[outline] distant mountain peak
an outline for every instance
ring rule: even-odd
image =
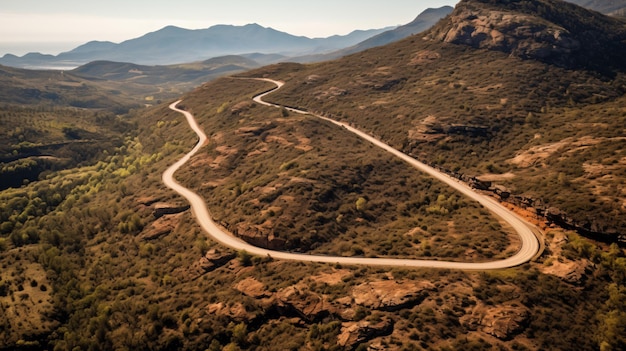
[[[415,34],[420,33],[430,28],[440,20],[452,12],[453,8],[449,6],[444,6],[440,8],[429,8],[421,13],[411,22],[385,31],[379,34],[366,39],[358,44],[331,54],[327,59],[339,57],[345,55],[362,51],[371,48],[388,44],[402,39]]]
[[[626,0],[565,0],[567,1],[589,9],[591,9],[605,14],[617,16],[623,16],[624,12],[626,8]]]
[[[162,30],[175,30],[184,29],[184,28],[173,25],[168,25],[164,27],[163,26]]]
[[[74,68],[92,61],[101,60],[119,62],[130,62],[146,65],[159,65],[198,61],[226,55],[244,55],[250,53],[260,53],[265,55],[262,62],[269,63],[270,56],[279,61],[287,57],[294,58],[308,56],[321,55],[352,47],[372,37],[385,32],[385,29],[356,30],[348,35],[337,35],[326,38],[312,38],[294,35],[255,23],[249,23],[244,25],[219,24],[203,29],[187,29],[171,25],[119,43],[91,41],[72,50],[53,56],[30,55],[24,59],[16,56],[6,55],[0,59],[0,64],[17,67],[58,66]],[[402,26],[400,33],[395,33],[376,43],[381,45],[414,33],[416,29],[412,26]],[[432,22],[418,24],[422,30],[426,29],[423,25],[430,26]]]
[[[504,1],[490,0],[461,0],[451,14],[428,32],[425,38],[484,49],[501,51],[525,59],[533,59],[570,68],[586,68],[603,71],[612,68],[626,69],[623,58],[626,53],[626,26],[623,22],[560,0],[541,0],[531,1],[511,0]]]
[[[423,11],[420,15],[424,16],[429,15],[434,13],[437,14],[441,13],[442,11],[445,12],[450,12],[454,9],[453,8],[452,6],[442,6],[444,7],[436,8],[428,8]]]
[[[186,32],[190,30],[180,27],[172,25],[168,25],[155,32]]]

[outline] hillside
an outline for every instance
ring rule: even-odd
[[[154,88],[143,87],[143,90],[131,85],[126,87],[101,81],[97,82],[71,73],[51,70],[47,71],[29,70],[0,66],[0,103],[15,104],[41,104],[61,106],[69,106],[81,108],[97,108],[115,111],[122,113],[128,110],[129,106],[138,104],[135,95],[147,94],[155,92]],[[124,94],[119,89],[123,89],[127,93],[132,90],[133,94]]]
[[[125,134],[132,125],[129,120],[116,117],[140,106],[142,98],[130,94],[141,94],[141,90],[127,86],[123,88],[126,92],[115,90],[118,86],[104,82],[95,82],[67,72],[51,71],[37,71],[18,69],[0,66],[0,189],[17,188],[29,182],[38,180],[42,174],[96,162],[105,153],[110,152],[122,145]],[[154,92],[153,87],[144,87],[145,91]]]
[[[249,76],[284,80],[285,86],[265,99],[346,121],[402,150],[480,188],[541,229],[545,249],[538,258],[515,268],[492,271],[467,271],[357,266],[287,261],[224,248],[201,231],[185,200],[163,185],[162,172],[193,148],[197,140],[181,114],[170,110],[167,103],[113,117],[121,144],[69,169],[53,170],[36,180],[0,193],[0,350],[376,350],[622,350],[626,348],[626,250],[616,243],[602,243],[578,234],[597,234],[612,242],[624,231],[625,128],[626,81],[622,66],[608,53],[563,52],[564,58],[533,56],[523,46],[542,47],[549,33],[558,26],[573,40],[588,44],[572,26],[589,12],[572,6],[559,13],[557,0],[499,1],[464,0],[434,31],[328,62],[308,65],[284,63],[209,82],[180,97],[182,108],[194,114],[209,139],[174,177],[203,197],[212,216],[240,239],[281,250],[342,256],[399,257],[484,261],[508,256],[520,246],[510,229],[481,207],[334,124],[309,116],[253,103],[252,97],[273,87]],[[438,35],[491,19],[508,46],[473,45],[473,41],[453,43]],[[68,136],[92,137],[100,125],[79,109],[71,109],[79,129],[66,129]],[[33,114],[28,125],[41,126],[41,106],[31,105],[21,109],[9,105],[0,125],[12,120],[14,130],[26,110]],[[620,35],[619,23],[601,16],[585,25],[601,38]],[[72,120],[57,117],[42,124],[56,130]],[[105,62],[87,68],[98,75],[117,65]],[[606,66],[578,61],[583,56],[602,59]],[[143,68],[124,64],[115,73],[125,80],[124,71]],[[504,29],[525,27],[524,35]],[[527,5],[551,10],[534,13]],[[506,15],[510,27],[498,28]]]
[[[542,214],[551,208],[560,219],[585,231],[611,234],[615,240],[626,228],[626,210],[622,205],[622,186],[619,180],[624,169],[619,146],[622,142],[620,107],[624,100],[624,45],[620,46],[626,31],[623,23],[571,5],[547,0],[533,3],[519,2],[461,1],[451,15],[437,25],[422,38],[412,38],[381,48],[376,48],[326,64],[303,66],[277,66],[263,69],[253,74],[284,79],[288,85],[272,97],[276,102],[331,114],[361,127],[428,162],[466,174],[485,177],[507,187],[521,199],[526,199]],[[553,44],[557,27],[563,42],[576,44],[567,49]]]
[[[345,54],[349,54],[362,51],[372,47],[385,45],[412,35],[420,33],[430,28],[440,20],[452,12],[453,8],[449,6],[444,6],[444,7],[433,9],[431,8],[426,10],[417,17],[410,23],[374,36],[360,43],[353,47],[347,49]]]
[[[303,63],[310,62],[327,61],[358,52],[377,46],[382,46],[405,38],[411,35],[420,33],[430,28],[452,11],[452,7],[444,6],[444,7],[432,9],[432,8],[427,9],[418,15],[413,21],[409,23],[373,36],[355,45],[329,53],[292,58],[290,61]]]
[[[70,72],[79,76],[89,78],[96,78],[102,81],[111,81],[138,86],[142,86],[147,90],[158,88],[159,93],[149,95],[154,99],[163,99],[175,97],[206,82],[228,74],[240,73],[260,66],[260,64],[251,59],[241,56],[232,55],[212,58],[207,60],[182,64],[149,66],[130,63],[105,61],[94,61],[74,69]]]
[[[536,2],[514,1],[503,7],[500,3],[492,1],[462,1],[448,19],[440,23],[431,31],[427,38],[455,44],[460,44],[500,51],[525,59],[533,59],[567,68],[592,70],[607,73],[614,69],[622,71],[626,68],[623,58],[626,53],[626,26],[624,22],[560,1],[544,1]]]

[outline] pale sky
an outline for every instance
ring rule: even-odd
[[[343,35],[357,29],[375,29],[408,23],[426,8],[438,8],[446,5],[454,6],[459,0],[310,0],[306,1],[286,0],[120,0],[95,1],[75,0],[0,0],[0,56],[9,53],[20,55],[30,52],[57,54],[92,40],[119,42],[138,37],[169,25],[190,29],[200,29],[219,24],[243,25],[253,23],[292,34],[312,37],[325,37],[337,34]]]

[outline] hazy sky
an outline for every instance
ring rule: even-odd
[[[137,37],[169,25],[192,29],[206,28],[219,24],[241,25],[255,23],[292,34],[313,37],[325,37],[336,34],[346,34],[356,29],[371,29],[408,23],[426,8],[435,8],[447,5],[454,6],[458,0],[316,0],[312,1],[278,0],[129,0],[88,1],[82,0],[0,0],[0,56],[9,53],[20,55],[33,51],[54,54],[72,49],[78,45],[93,40],[119,42]]]

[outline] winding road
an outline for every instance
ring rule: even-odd
[[[207,136],[198,125],[191,113],[177,108],[178,100],[170,105],[170,109],[182,113],[186,118],[190,126],[199,137],[198,142],[194,148],[177,162],[168,168],[163,174],[163,183],[187,199],[191,205],[193,213],[201,227],[215,240],[222,244],[237,250],[244,250],[251,254],[280,259],[313,262],[336,263],[351,265],[366,265],[437,268],[472,270],[487,270],[508,268],[520,265],[529,261],[539,252],[540,246],[530,224],[525,221],[493,199],[476,192],[468,186],[429,166],[420,162],[363,132],[356,129],[344,123],[318,115],[310,115],[327,121],[344,128],[365,140],[401,159],[417,169],[430,175],[483,205],[487,209],[508,223],[517,233],[521,239],[521,248],[516,254],[505,259],[488,262],[458,262],[438,260],[405,259],[395,258],[375,258],[328,256],[293,253],[266,249],[254,246],[238,238],[224,230],[213,221],[210,215],[205,202],[199,195],[179,184],[174,178],[174,173],[192,157],[207,142]],[[258,79],[276,84],[276,88],[254,97],[254,101],[264,105],[285,108],[290,111],[301,114],[311,114],[307,112],[266,102],[262,98],[283,86],[282,82],[269,79]]]

